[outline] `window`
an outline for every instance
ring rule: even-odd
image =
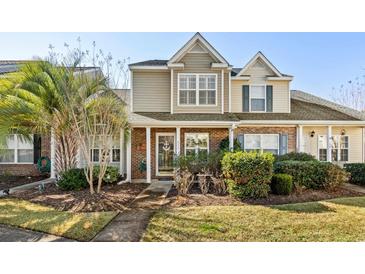
[[[340,161],[341,162],[347,162],[349,159],[349,138],[348,136],[340,135],[335,135],[331,137],[331,143],[332,161],[336,162]],[[326,135],[322,135],[318,137],[319,161],[327,161],[327,137]]]
[[[26,140],[20,136],[15,134],[14,134],[7,136],[6,144],[6,148],[0,150],[0,163],[33,163],[34,159],[34,151],[33,142],[30,142]]]
[[[215,74],[179,74],[179,105],[216,105],[217,82],[216,80],[217,78]]]
[[[252,85],[250,88],[250,99],[251,111],[256,112],[262,112],[266,111],[266,92],[265,85]]]
[[[90,157],[93,162],[99,162],[103,156],[106,157],[110,157],[110,162],[120,162],[120,142],[119,138],[120,137],[110,138],[109,142],[112,142],[112,149],[109,151],[105,152],[105,155],[102,155],[102,149],[100,143],[100,139],[98,136],[95,141],[94,147],[90,149]]]
[[[269,152],[275,155],[279,155],[279,135],[277,134],[245,134],[244,137],[244,147],[245,151]]]
[[[321,136],[318,136],[318,140],[319,158],[317,158],[321,161],[327,161],[327,136],[323,135],[319,135]]]
[[[215,75],[200,75],[199,78],[199,104],[202,105],[215,105],[216,103],[216,80]]]
[[[185,155],[207,155],[209,151],[209,134],[207,133],[186,133],[185,136]]]

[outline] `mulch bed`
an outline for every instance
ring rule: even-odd
[[[46,184],[44,190],[41,194],[37,188],[16,192],[10,195],[12,197],[18,198],[41,204],[50,206],[58,210],[66,211],[79,212],[113,211],[120,211],[125,210],[138,194],[148,186],[148,184],[136,183],[131,184],[129,183],[118,185],[115,184],[111,185],[104,185],[102,188],[102,193],[91,195],[88,189],[77,191],[64,191],[60,189],[54,184]]]
[[[48,178],[48,176],[12,176],[0,175],[0,190],[4,190],[23,185],[30,183],[39,181]]]
[[[317,190],[304,190],[300,193],[293,193],[287,196],[281,195],[269,194],[269,198],[253,199],[248,199],[240,200],[229,195],[229,194],[221,196],[210,194],[203,195],[197,186],[193,186],[191,193],[186,196],[178,196],[176,188],[172,188],[167,197],[167,200],[164,207],[169,208],[192,206],[231,206],[248,204],[257,205],[274,205],[294,203],[298,203],[324,200],[342,197],[349,197],[364,196],[365,194],[340,188],[333,191]]]

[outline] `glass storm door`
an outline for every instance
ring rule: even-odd
[[[172,175],[174,169],[173,165],[175,146],[175,134],[173,133],[157,133],[157,140],[156,144],[157,156],[157,167],[156,172],[158,176],[163,176]]]

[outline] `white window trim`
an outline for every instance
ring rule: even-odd
[[[260,153],[263,153],[263,149],[264,150],[262,146],[263,142],[262,141],[262,136],[277,136],[277,155],[280,155],[280,138],[279,134],[244,134],[244,142],[243,147],[244,145],[244,149],[246,152],[246,144],[247,136],[260,136],[260,148],[257,149],[260,150]],[[248,148],[248,149],[252,149],[251,148]],[[253,149],[255,149],[256,148],[252,148]]]
[[[158,148],[159,150],[158,143],[158,137],[163,136],[173,136],[174,138],[174,148],[173,150],[175,155],[176,153],[176,141],[175,132],[158,132],[156,133],[155,146],[155,155],[156,176],[166,176],[173,175],[173,173],[169,174],[163,174],[159,173],[158,155]]]
[[[119,144],[119,147],[114,148],[112,147],[109,152],[109,163],[114,163],[116,164],[121,162],[121,158],[123,157],[121,151],[122,153],[121,148]],[[91,148],[90,147],[89,152],[91,152],[91,162],[94,163],[100,163],[100,152],[101,148],[95,146]],[[113,161],[113,149],[119,149],[120,151],[120,161]],[[94,151],[92,150],[96,150],[97,148],[99,151],[99,161],[94,161]]]
[[[178,73],[177,90],[177,97],[178,103],[176,104],[180,107],[189,107],[194,106],[207,107],[218,106],[218,74],[212,73]],[[215,104],[200,104],[199,101],[199,76],[213,76],[211,75],[215,76]],[[196,103],[194,104],[180,104],[180,76],[189,76],[194,75],[196,78],[196,90],[195,88],[196,96]]]
[[[249,87],[249,112],[260,113],[266,113],[267,111],[267,96],[266,92],[267,86],[266,84],[250,84]],[[253,111],[251,107],[251,99],[263,99],[261,98],[252,97],[252,87],[254,86],[264,86],[264,97],[265,101],[264,105],[265,109],[264,111]]]
[[[209,138],[209,133],[205,132],[200,133],[198,132],[189,132],[184,134],[184,154],[186,157],[186,152],[187,148],[186,143],[187,145],[187,136],[190,135],[197,135],[195,134],[206,135],[207,137],[207,154],[209,154],[210,141]],[[195,145],[195,153],[197,153],[199,148],[198,144],[196,147]],[[191,149],[193,148],[188,148]]]
[[[30,162],[18,162],[18,150],[23,148],[19,148],[18,141],[18,134],[8,134],[10,135],[14,135],[15,148],[13,149],[9,149],[10,150],[14,150],[14,162],[0,162],[0,165],[6,164],[5,165],[9,164],[22,165],[27,165],[34,164],[34,162],[33,160]],[[34,159],[34,145],[32,149],[33,151],[33,157]],[[33,142],[34,140],[34,135],[32,135],[33,137]],[[4,149],[8,149],[8,148],[5,147]]]
[[[317,160],[324,162],[326,162],[330,160],[332,163],[332,159],[326,159],[326,161],[324,161],[320,160],[320,156],[319,151],[321,149],[325,149],[327,152],[327,147],[325,148],[320,148],[319,145],[319,140],[320,136],[323,136],[327,141],[327,134],[319,134],[317,137]],[[333,135],[330,137],[342,137],[340,136],[347,137],[348,139],[348,147],[346,148],[348,151],[348,161],[341,161],[339,160],[335,162],[344,162],[342,163],[350,162],[350,136],[348,135],[340,135],[336,134],[338,135]],[[337,149],[337,159],[340,159],[340,150],[342,149]],[[331,149],[333,149],[332,147]]]

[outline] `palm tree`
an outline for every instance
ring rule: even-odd
[[[20,71],[2,79],[0,83],[0,134],[3,141],[5,136],[10,133],[15,133],[20,135],[26,139],[30,139],[33,134],[53,135],[56,143],[55,164],[56,171],[59,172],[75,167],[77,163],[77,139],[71,123],[70,108],[71,107],[70,100],[75,101],[78,91],[83,85],[80,77],[75,73],[77,66],[65,67],[67,66],[56,66],[46,61],[39,61],[26,63],[21,67]],[[105,84],[105,79],[94,78],[92,83],[88,87],[88,95],[98,91],[94,88]]]

